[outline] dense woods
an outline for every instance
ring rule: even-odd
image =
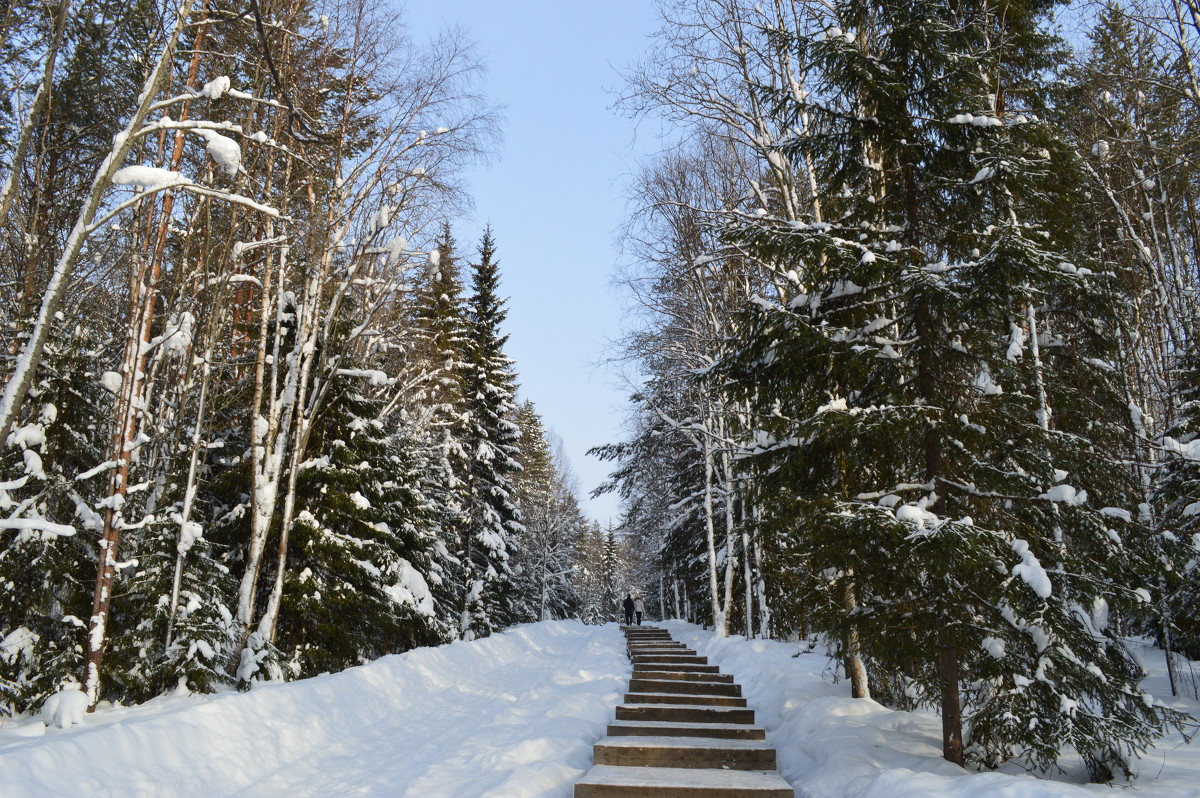
[[[0,404],[0,714],[27,712],[61,689],[82,685],[91,701],[141,701],[181,687],[197,691],[316,675],[421,646],[484,635],[514,623],[589,614],[601,621],[615,612],[579,575],[606,573],[596,528],[581,513],[570,466],[530,400],[519,401],[516,365],[506,356],[499,234],[463,246],[448,223],[471,203],[461,183],[464,170],[490,155],[498,117],[483,96],[480,60],[463,33],[417,34],[384,2],[253,1],[238,9],[206,0],[158,2],[67,1],[3,4],[4,102],[0,136],[4,159],[0,246],[4,391]]]
[[[631,436],[600,450],[615,468],[607,486],[625,499],[624,533],[658,555],[647,581],[657,610],[748,637],[820,635],[856,695],[903,708],[930,707],[942,716],[944,758],[991,767],[1010,759],[1049,771],[1065,749],[1078,751],[1096,781],[1124,774],[1135,756],[1182,717],[1140,692],[1141,667],[1125,648],[1128,635],[1147,635],[1164,647],[1176,690],[1195,695],[1197,563],[1196,347],[1196,85],[1200,14],[1192,3],[961,2],[670,0],[646,59],[627,72],[620,106],[633,117],[671,126],[678,135],[641,168],[631,188],[625,274],[633,321],[617,357],[645,377],[632,395]]]
[[[1200,395],[1196,289],[1200,257],[1200,7],[1191,0],[1098,3],[1053,0],[666,0],[644,60],[625,71],[618,110],[669,133],[629,181],[621,280],[633,309],[615,357],[633,377],[626,438],[598,448],[623,507],[619,525],[604,529],[583,515],[571,466],[507,353],[504,229],[457,241],[454,224],[472,206],[464,175],[495,153],[500,117],[483,92],[481,57],[462,31],[412,31],[385,0],[12,0],[0,12],[0,716],[33,712],[58,691],[82,689],[90,706],[314,676],[423,646],[486,636],[517,623],[566,618],[614,621],[625,591],[641,591],[651,617],[680,617],[731,634],[824,644],[854,697],[939,713],[946,760],[985,769],[1011,761],[1045,774],[1074,750],[1095,782],[1120,777],[1163,733],[1193,721],[1145,693],[1130,638],[1151,639],[1165,657],[1173,692],[1200,697]]]

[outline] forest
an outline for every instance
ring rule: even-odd
[[[139,702],[181,688],[202,692],[326,673],[418,647],[481,636],[516,623],[616,611],[615,590],[597,570],[617,544],[582,515],[569,463],[531,400],[518,397],[517,366],[506,354],[499,250],[491,230],[470,247],[456,243],[450,223],[469,205],[463,170],[491,156],[499,116],[483,95],[481,58],[462,32],[409,33],[397,8],[373,0],[268,2],[41,0],[0,6],[5,101],[0,129],[4,160],[0,238],[2,396],[0,410],[0,715],[27,714],[61,689],[82,688],[90,702]]]
[[[622,533],[659,557],[645,579],[656,612],[706,624],[720,635],[823,640],[855,696],[940,715],[945,759],[986,769],[1014,759],[1037,772],[1053,772],[1065,750],[1078,752],[1095,782],[1125,776],[1137,756],[1170,728],[1195,728],[1194,721],[1141,691],[1142,669],[1125,644],[1133,636],[1159,644],[1176,694],[1199,698],[1193,661],[1200,656],[1200,355],[1196,343],[1200,93],[1200,6],[1190,0],[1059,2],[1052,0],[679,0],[660,4],[662,21],[642,60],[626,71],[616,107],[637,121],[675,134],[630,181],[622,273],[631,324],[612,359],[642,378],[630,393],[629,436],[599,450],[614,466],[607,488],[624,498]]]
[[[0,716],[30,714],[61,689],[82,689],[90,706],[317,676],[417,648],[482,637],[519,623],[558,619],[613,621],[623,592],[643,591],[651,618],[683,618],[727,635],[821,644],[855,697],[939,714],[944,759],[983,770],[1014,761],[1043,774],[1074,750],[1097,783],[1129,775],[1136,758],[1172,729],[1194,733],[1197,720],[1144,692],[1131,638],[1157,645],[1176,694],[1200,700],[1200,355],[1195,339],[1200,231],[1200,3],[1176,0],[664,0],[643,60],[621,69],[614,110],[669,133],[626,181],[629,216],[617,236],[628,323],[609,360],[632,377],[625,437],[594,450],[612,469],[597,491],[621,497],[620,522],[606,531],[584,516],[572,468],[506,352],[502,229],[463,244],[453,226],[472,207],[466,172],[495,155],[502,115],[484,93],[484,59],[463,31],[411,31],[387,0],[5,0],[0,3],[0,371]]]

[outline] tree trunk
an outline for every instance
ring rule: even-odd
[[[55,19],[55,26],[47,50],[42,78],[10,157],[11,168],[0,191],[0,220],[7,219],[13,200],[16,196],[22,164],[34,137],[34,130],[38,117],[49,103],[52,92],[54,70],[58,52],[64,34],[70,6],[70,0],[61,0],[58,12]]]
[[[0,439],[6,437],[32,384],[55,314],[58,310],[91,227],[113,177],[135,142],[134,133],[141,128],[153,105],[161,83],[170,70],[180,35],[187,26],[194,0],[182,0],[175,24],[158,60],[144,84],[137,106],[123,130],[114,137],[114,146],[93,176],[89,190],[62,251],[50,276],[34,326],[19,355],[11,377],[0,399]]]
[[[844,671],[851,682],[853,698],[871,698],[866,670],[860,654],[859,635],[855,623],[851,619],[845,641]],[[847,581],[844,586],[843,596],[847,615],[852,614],[857,605],[855,593],[851,584]]]
[[[964,748],[962,731],[961,700],[959,688],[959,673],[958,650],[955,645],[942,645],[939,652],[938,669],[942,692],[941,705],[943,749],[943,758],[960,766],[965,766]]]
[[[704,452],[705,470],[704,499],[706,541],[708,558],[707,562],[712,613],[712,619],[716,636],[723,637],[727,635],[724,609],[722,605],[718,574],[713,502],[714,460],[710,431],[706,429],[701,433]]]

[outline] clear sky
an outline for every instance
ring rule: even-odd
[[[491,100],[504,108],[503,140],[496,164],[473,172],[470,182],[476,205],[475,216],[456,223],[455,236],[464,251],[473,252],[484,224],[492,224],[501,266],[502,292],[509,297],[509,355],[516,360],[523,398],[531,399],[548,425],[561,437],[579,480],[586,513],[601,523],[616,519],[618,504],[614,496],[590,501],[585,496],[607,475],[608,465],[584,454],[591,447],[621,439],[621,409],[627,393],[615,373],[597,364],[605,357],[607,343],[620,333],[620,299],[610,280],[617,261],[617,233],[625,213],[624,182],[644,147],[653,147],[654,141],[636,140],[634,122],[610,110],[622,81],[619,73],[642,56],[658,20],[650,0],[409,0],[405,5],[414,38],[419,41],[450,25],[463,26],[475,41],[488,68],[485,91]]]

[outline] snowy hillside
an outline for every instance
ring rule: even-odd
[[[523,626],[486,639],[414,651],[335,674],[287,684],[261,685],[244,694],[228,692],[218,696],[169,696],[135,708],[102,709],[71,730],[46,729],[40,720],[20,720],[0,725],[0,792],[5,798],[140,798],[311,796],[567,796],[571,785],[591,766],[591,745],[600,737],[627,682],[630,667],[616,626],[589,627],[577,622],[549,622]]]

